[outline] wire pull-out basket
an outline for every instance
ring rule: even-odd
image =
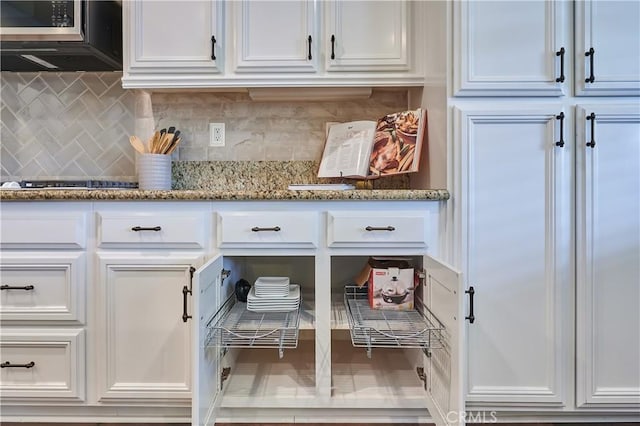
[[[247,303],[237,302],[233,294],[225,302],[210,322],[208,326],[207,345],[226,349],[233,348],[276,348],[279,352],[279,357],[283,358],[284,348],[297,348],[298,340],[301,301],[296,310],[285,312],[254,312],[246,309]]]
[[[442,340],[444,328],[443,324],[423,305],[422,300],[416,297],[414,301],[415,309],[404,311],[374,309],[370,307],[366,290],[355,286],[345,286],[344,300],[348,318],[352,343],[356,347],[365,347],[370,358],[372,348],[377,347],[419,348],[425,350],[442,347]]]

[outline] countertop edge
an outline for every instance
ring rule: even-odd
[[[333,191],[303,190],[299,191],[285,190],[236,190],[223,191],[201,190],[170,190],[162,191],[117,189],[101,190],[97,189],[69,190],[54,189],[46,190],[33,190],[0,190],[0,201],[39,201],[62,200],[93,200],[98,201],[119,200],[124,201],[128,200],[189,201],[217,200],[222,201],[247,200],[277,201],[296,200],[364,200],[368,201],[385,200],[412,201],[445,201],[451,197],[447,189],[371,190],[347,190]]]

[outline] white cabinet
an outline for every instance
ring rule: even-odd
[[[357,1],[329,0],[321,3],[327,8],[325,37],[322,42],[327,71],[358,71],[362,72],[383,71],[409,71],[411,57],[411,28],[409,22],[410,2],[402,1]]]
[[[585,407],[640,407],[640,317],[637,303],[640,298],[640,165],[640,111],[636,105],[580,105],[577,109],[577,135],[576,140],[577,162],[577,286],[576,290],[577,328],[577,405]]]
[[[628,96],[640,94],[640,7],[637,2],[593,0],[588,1],[533,0],[514,2],[490,1],[462,1],[453,3],[453,91],[455,96],[557,96],[568,95],[573,80],[576,95]],[[571,22],[575,12],[575,22]]]
[[[163,79],[167,74],[185,78],[215,74],[222,71],[225,42],[223,20],[223,2],[215,0],[192,0],[183,2],[146,0],[123,2],[123,15],[124,65],[126,78],[130,79],[132,85],[155,79]]]
[[[319,16],[316,9],[319,5],[313,0],[286,1],[265,1],[244,0],[232,2],[235,16],[234,30],[235,58],[235,72],[269,73],[274,72],[317,72],[319,34],[318,27]]]
[[[208,204],[195,203],[183,206],[178,211],[173,204],[152,205],[141,203],[136,208],[124,207],[116,203],[104,203],[96,209],[96,237],[95,272],[97,400],[101,403],[114,405],[134,403],[150,406],[188,406],[192,392],[191,375],[192,335],[186,318],[188,293],[193,272],[203,262],[210,239],[211,217]]]
[[[2,360],[0,367],[0,394],[4,404],[16,401],[48,401],[82,402],[85,395],[85,367],[84,328],[39,328],[17,329],[3,327],[0,345]]]
[[[563,147],[558,146],[560,127],[557,118],[563,107],[557,104],[518,106],[510,104],[501,108],[497,106],[454,108],[454,118],[456,124],[455,145],[461,147],[455,160],[459,180],[458,195],[461,204],[457,214],[461,232],[457,256],[466,274],[467,283],[475,288],[475,307],[476,321],[467,329],[469,352],[467,378],[468,402],[545,404],[560,405],[567,403],[571,325],[569,301],[572,276],[571,213],[572,144],[566,141]]]
[[[378,246],[375,241],[365,241],[366,245],[332,248],[327,245],[267,247],[247,241],[243,246],[222,247],[222,254],[213,257],[194,273],[192,310],[195,350],[193,354],[194,363],[192,425],[207,425],[219,421],[252,419],[290,421],[300,418],[301,409],[307,412],[306,419],[326,419],[337,414],[340,419],[368,418],[390,400],[394,401],[393,410],[384,409],[386,417],[416,420],[432,419],[439,425],[459,423],[449,413],[463,410],[464,403],[461,385],[463,366],[463,328],[466,306],[461,275],[427,255],[424,240],[420,246],[411,243],[404,245],[400,241],[386,248]],[[396,330],[398,336],[379,334],[370,329],[357,328],[363,341],[350,337],[345,287],[361,269],[369,253],[408,255],[417,269],[425,271],[420,287],[428,302],[425,315],[439,327],[421,329],[417,323],[409,330]],[[303,296],[298,335],[294,345],[287,337],[289,330],[284,322],[270,330],[259,328],[275,320],[268,315],[243,322],[235,316],[239,305],[241,313],[247,310],[237,301],[221,321],[220,316],[229,300],[233,303],[233,283],[242,276],[250,282],[263,275],[288,276],[301,287]],[[285,223],[296,228],[297,216],[304,225],[305,217],[319,214],[349,217],[353,226],[364,229],[371,218],[364,213],[378,208],[374,203],[318,203],[314,206],[292,202],[286,204],[286,212],[293,216]],[[437,206],[422,202],[414,203],[388,203],[384,218],[396,224],[405,220],[405,216],[423,218],[437,211]],[[237,226],[237,222],[226,220],[254,213],[259,217],[268,216],[277,208],[258,202],[243,206],[246,210],[234,211],[228,203],[218,205],[222,219],[217,226]],[[393,315],[387,311],[385,325],[394,324]],[[434,339],[431,346],[420,340],[419,335]],[[327,236],[331,233],[326,225],[316,230]],[[368,304],[365,297],[361,306],[363,310]],[[429,242],[437,237],[429,235]]]
[[[86,203],[51,203],[27,206],[19,204],[2,205],[0,268],[0,317],[2,328],[0,339],[0,393],[3,411],[10,404],[24,405],[62,403],[74,405],[82,404],[86,399],[86,356],[85,339],[87,270],[86,259],[88,212]]]
[[[124,66],[122,82],[124,88],[183,88],[236,87],[262,88],[266,87],[405,86],[422,86],[425,80],[423,58],[423,24],[425,9],[420,2],[407,0],[385,1],[302,0],[288,1],[267,0],[215,1],[139,1],[123,3],[124,37]],[[171,22],[171,30],[163,22]]]
[[[640,95],[640,4],[636,1],[618,1],[587,0],[575,2],[575,65],[575,95],[593,96]]]
[[[97,257],[98,279],[96,297],[99,302],[97,309],[97,336],[98,400],[103,403],[112,403],[138,401],[172,404],[179,402],[187,405],[191,396],[191,361],[192,343],[190,327],[182,320],[185,298],[182,289],[190,286],[191,268],[202,264],[202,254],[124,252],[120,253],[98,252]]]
[[[568,86],[566,81],[561,81],[561,60],[567,61],[570,53],[569,19],[571,15],[570,1],[545,1],[541,0],[510,2],[498,1],[466,1],[453,2],[453,90],[455,96],[559,96],[565,94]],[[564,71],[565,79],[569,64],[565,63]]]

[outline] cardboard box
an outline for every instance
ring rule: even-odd
[[[370,258],[368,263],[370,270],[368,280],[368,288],[369,304],[372,309],[395,310],[414,310],[414,292],[416,285],[416,279],[414,271],[405,258]]]

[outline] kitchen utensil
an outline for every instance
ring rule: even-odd
[[[130,136],[129,140],[131,144],[138,153],[144,154],[145,152],[145,146],[143,142],[136,136]]]
[[[236,282],[235,287],[235,294],[238,301],[243,302],[247,302],[247,297],[251,289],[251,285],[248,281],[244,279],[241,279]]]

